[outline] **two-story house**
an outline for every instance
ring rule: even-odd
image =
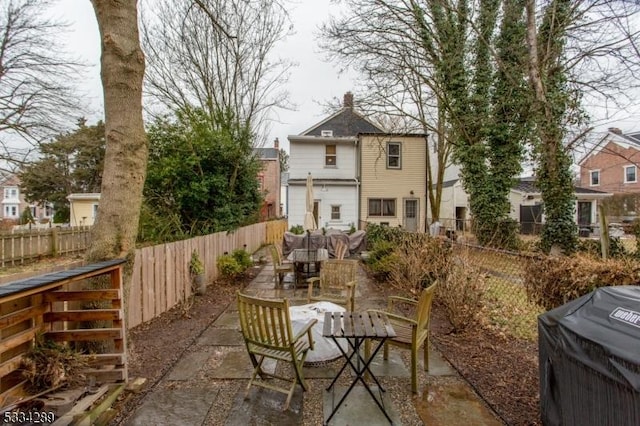
[[[8,174],[0,177],[0,190],[2,194],[2,206],[0,210],[0,218],[10,220],[18,221],[25,209],[30,208],[32,217],[37,221],[41,221],[45,219],[52,219],[53,215],[53,209],[51,205],[47,204],[41,207],[36,204],[26,202],[20,187],[20,180],[15,174]]]
[[[288,191],[288,216],[290,226],[304,224],[306,184],[307,175],[311,173],[313,179],[314,199],[314,216],[319,227],[347,230],[352,226],[358,227],[359,215],[359,159],[358,152],[359,134],[376,134],[384,131],[354,110],[353,95],[347,92],[343,99],[343,106],[339,111],[311,127],[300,134],[288,136],[290,147]]]
[[[273,148],[255,148],[254,151],[261,163],[262,167],[257,176],[259,188],[264,197],[264,201],[260,211],[260,216],[261,220],[265,220],[275,218],[281,215],[281,203],[280,199],[281,187],[280,157],[279,142],[276,137]]]
[[[636,217],[640,206],[637,202],[640,197],[640,182],[638,166],[640,162],[640,132],[625,134],[618,128],[610,128],[607,132],[582,159],[578,164],[580,168],[580,182],[581,186],[607,192],[612,193],[611,208],[607,215],[617,217]]]
[[[297,136],[289,136],[290,146],[290,175],[288,186],[289,225],[303,225],[305,212],[306,176],[311,173],[314,185],[314,216],[319,227],[347,230],[353,227],[363,229],[368,222],[397,226],[413,231],[424,231],[426,227],[426,188],[427,138],[425,134],[409,134],[387,133],[354,110],[353,95],[349,92],[344,95],[343,106],[341,110]]]
[[[362,133],[358,135],[360,163],[360,215],[361,225],[369,222],[394,226],[400,226],[409,231],[425,231],[427,179],[426,170],[428,138],[426,134],[374,134]]]

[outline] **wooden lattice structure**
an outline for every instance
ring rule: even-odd
[[[84,372],[88,378],[94,378],[96,383],[114,383],[127,381],[126,338],[123,307],[123,259],[118,259],[88,265],[65,271],[52,273],[9,283],[0,287],[0,407],[4,407],[23,395],[25,382],[22,378],[19,369],[23,357],[32,347],[37,336],[42,334],[44,339],[66,343],[88,341],[104,341],[112,353],[86,355],[90,367]],[[103,289],[86,289],[86,280],[99,278],[105,284]],[[99,321],[104,328],[85,328],[87,323]],[[99,308],[86,308],[94,302]]]

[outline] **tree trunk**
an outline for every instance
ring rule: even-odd
[[[129,256],[131,259],[135,248],[148,153],[148,145],[142,119],[142,84],[145,66],[144,56],[140,47],[137,17],[137,0],[92,0],[101,35],[101,75],[104,95],[106,152],[98,216],[93,231],[91,246],[86,256],[88,261],[94,261]],[[125,283],[129,278],[127,273]]]
[[[148,154],[148,145],[142,117],[142,87],[145,65],[144,55],[140,47],[137,17],[137,0],[92,0],[101,36],[101,75],[104,97],[106,145],[100,203],[95,224],[93,228],[91,245],[85,257],[90,262],[125,257],[129,260],[124,270],[124,310],[126,318],[128,310],[128,299],[135,246],[137,235]],[[103,353],[111,351],[111,345],[104,342],[84,342],[83,348],[94,352]],[[93,288],[101,288],[110,284],[104,280],[94,279],[88,284]],[[90,323],[89,328],[109,327],[109,323]]]

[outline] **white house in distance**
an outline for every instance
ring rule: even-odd
[[[101,195],[100,193],[74,193],[67,196],[70,204],[70,226],[92,226],[94,223],[97,216],[99,202]]]
[[[287,136],[290,143],[290,156],[288,190],[288,217],[290,225],[300,225],[304,224],[307,174],[312,173],[314,194],[314,209],[313,213],[319,228],[333,228],[347,230],[352,226],[358,228],[358,219],[359,211],[358,200],[359,182],[358,178],[359,158],[357,150],[358,133],[382,133],[382,130],[353,109],[353,95],[349,92],[344,95],[342,109],[298,135]]]

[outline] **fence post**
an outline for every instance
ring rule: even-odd
[[[58,233],[58,229],[59,228],[56,227],[52,228],[51,237],[51,256],[56,256],[58,252],[58,242],[59,238]]]

